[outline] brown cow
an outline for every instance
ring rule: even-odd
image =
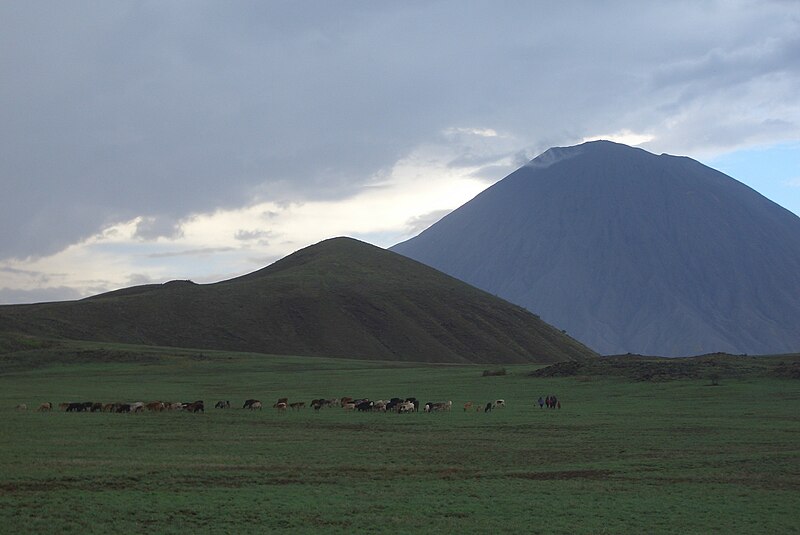
[[[145,407],[148,411],[159,412],[163,411],[165,409],[165,405],[164,403],[159,401],[154,401],[156,402],[151,402],[146,404]]]
[[[48,412],[52,410],[53,406],[54,405],[50,402],[46,402],[40,404],[37,410],[40,412]]]
[[[306,402],[295,402],[288,405],[294,410],[298,410],[304,408],[306,404],[304,403]]]
[[[469,401],[470,402],[465,403],[463,409],[465,413],[467,411],[473,408],[473,402]]]

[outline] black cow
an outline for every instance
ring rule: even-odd
[[[199,412],[204,412],[204,403],[201,399],[192,403],[184,404],[184,410],[194,413]]]
[[[484,412],[490,412],[493,410],[494,406],[493,402],[488,402],[485,407]]]
[[[361,400],[360,402],[355,405],[355,407],[357,410],[362,412],[371,411],[373,407],[374,403],[374,402],[367,400]]]
[[[66,412],[82,412],[85,410],[84,405],[83,403],[69,403],[67,409],[66,407]]]
[[[230,408],[230,401],[225,400],[227,401],[219,401],[215,404],[215,408],[221,409]]]
[[[253,399],[249,399],[244,402],[243,409],[247,409],[252,407],[253,403],[259,402],[259,400]]]

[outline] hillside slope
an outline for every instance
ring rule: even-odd
[[[718,352],[758,354],[796,352],[800,347],[800,218],[728,176],[688,158],[655,154],[602,140],[573,147],[550,149],[409,241],[396,245],[392,249],[533,311],[602,354],[630,353],[681,356]]]
[[[265,268],[239,278],[203,286],[185,281],[123,289],[79,301],[0,307],[0,330],[82,340],[285,354],[434,362],[553,362],[591,357],[594,352],[538,319],[529,312],[403,256],[352,239],[336,238],[305,248]]]

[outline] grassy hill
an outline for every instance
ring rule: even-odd
[[[310,246],[252,274],[206,286],[184,281],[128,288],[78,301],[0,307],[0,332],[21,333],[43,337],[104,342],[312,356],[326,356],[420,362],[546,363],[589,358],[595,353],[523,309],[412,260],[353,239],[336,238]]]

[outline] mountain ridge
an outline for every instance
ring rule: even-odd
[[[257,352],[277,354],[344,357],[402,361],[511,363],[516,362],[552,362],[593,357],[594,353],[525,310],[403,256],[348,238],[335,238],[306,247],[258,271],[229,280],[202,285],[184,281],[127,288],[78,301],[29,305],[8,305],[0,307],[0,331],[15,332],[94,341]]]

